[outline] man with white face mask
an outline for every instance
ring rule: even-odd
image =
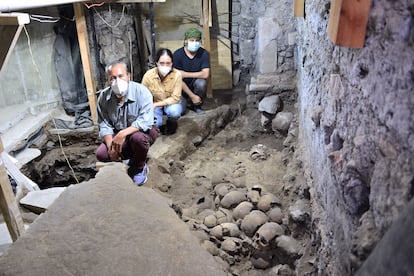
[[[209,54],[204,48],[200,47],[201,39],[201,32],[195,28],[190,28],[185,32],[184,39],[184,47],[180,48],[175,51],[173,56],[174,60],[174,67],[180,71],[183,78],[183,111],[185,111],[187,102],[190,104],[192,109],[198,114],[203,114],[205,113],[201,107],[203,98],[206,96],[207,82],[210,72]]]
[[[180,102],[182,91],[182,78],[180,73],[177,69],[173,68],[173,53],[168,49],[162,48],[157,51],[155,60],[157,67],[149,70],[143,75],[142,84],[144,85],[149,89],[153,96],[154,106],[154,110],[156,121],[156,125],[160,128],[161,134],[170,135],[175,133],[178,126],[177,122],[182,113],[182,106]],[[164,113],[167,117],[166,124],[163,124],[163,117]]]
[[[97,109],[99,128],[99,135],[103,138],[103,142],[97,149],[96,156],[99,161],[106,162],[117,162],[129,159],[129,164],[128,173],[137,185],[141,185],[147,181],[148,168],[146,161],[147,155],[149,148],[154,142],[158,135],[157,127],[153,127],[154,121],[153,102],[151,93],[146,87],[136,82],[130,80],[130,76],[125,63],[116,62],[106,66],[106,73],[108,82],[110,86],[102,91],[99,96],[97,105]]]

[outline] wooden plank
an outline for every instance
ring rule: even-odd
[[[294,16],[297,17],[304,17],[305,13],[305,0],[294,0]]]
[[[342,4],[342,0],[332,0],[331,3],[329,20],[328,25],[328,35],[333,43],[336,44],[336,40],[339,26],[340,13]]]
[[[4,67],[7,63],[10,57],[12,50],[14,47],[16,43],[22,28],[21,26],[14,26],[8,25],[6,26],[0,26],[0,32],[2,36],[2,41],[0,44],[0,75],[3,70]]]
[[[232,62],[231,43],[230,39],[223,39],[217,40],[211,40],[211,65],[212,69],[211,73],[212,79],[212,85],[213,89],[231,89],[233,85],[232,66]]]
[[[20,171],[14,163],[11,158],[6,152],[2,152],[0,155],[4,163],[4,165],[8,172],[18,185],[22,185],[28,189],[30,191],[40,190],[37,184],[31,180],[23,174]]]
[[[328,35],[333,43],[336,45],[353,48],[361,48],[364,46],[367,24],[372,0],[348,0],[344,1],[340,0],[332,0],[331,5],[329,22],[328,27]]]
[[[4,219],[6,223],[11,237],[14,242],[24,233],[24,225],[18,205],[14,195],[12,189],[2,158],[0,158],[0,208]],[[0,137],[0,155],[3,151],[3,145]]]
[[[92,119],[95,124],[97,123],[97,108],[96,85],[94,79],[94,75],[92,69],[89,46],[88,35],[85,16],[84,15],[83,4],[78,2],[73,4],[79,43],[80,50],[84,73],[87,92],[88,99],[91,113]]]
[[[30,23],[30,19],[28,14],[22,13],[0,13],[0,25],[12,25],[17,26],[26,24]]]
[[[208,3],[212,0],[202,0],[203,21],[203,47],[211,54],[210,33],[209,23],[209,19],[211,11],[209,10],[211,6],[211,3]],[[207,96],[208,98],[212,98],[213,94],[212,93],[212,77],[210,73],[210,77],[207,80]]]

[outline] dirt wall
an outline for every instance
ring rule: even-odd
[[[315,239],[319,241],[319,270],[329,275],[349,275],[358,268],[377,242],[398,216],[413,194],[414,178],[414,123],[412,119],[414,111],[414,64],[413,60],[414,24],[413,12],[414,6],[413,1],[373,1],[369,16],[365,45],[361,50],[334,46],[327,36],[330,0],[306,1],[306,17],[297,19],[298,38],[298,81],[300,128],[300,139],[307,168],[314,208],[313,219],[319,230],[315,234]]]

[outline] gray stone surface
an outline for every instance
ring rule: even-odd
[[[58,201],[51,205],[48,211],[41,215],[30,227],[4,254],[0,259],[0,275],[225,275],[211,255],[200,246],[196,238],[168,205],[168,201],[154,190],[135,186],[125,172],[115,164],[101,169],[94,180],[68,187],[61,195]]]
[[[280,97],[277,95],[273,95],[271,96],[265,97],[259,102],[258,109],[259,111],[263,112],[263,111],[268,113],[274,115],[278,112],[277,111],[281,109],[281,105],[282,105]]]
[[[314,222],[318,222],[320,241],[318,266],[325,275],[350,275],[369,252],[360,237],[355,235],[360,228],[367,228],[366,222],[361,219],[367,210],[372,214],[374,230],[381,235],[371,235],[377,242],[398,216],[413,195],[414,163],[414,122],[413,118],[414,106],[413,60],[414,50],[413,43],[414,39],[409,10],[412,4],[405,1],[390,2],[383,0],[376,1],[370,8],[364,47],[359,49],[336,46],[328,39],[327,30],[330,14],[328,1],[324,0],[306,1],[306,20],[297,19],[297,51],[299,119],[299,140],[303,147],[301,155],[309,180],[312,202]],[[354,252],[361,252],[355,257]]]
[[[400,216],[390,228],[375,248],[372,253],[355,275],[357,276],[380,275],[414,275],[414,263],[412,260],[414,253],[414,239],[413,235],[414,231],[414,221],[413,217],[414,209],[414,200],[411,201]]]

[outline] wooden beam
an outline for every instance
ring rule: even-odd
[[[23,220],[19,209],[18,204],[13,193],[12,189],[7,173],[4,163],[1,157],[0,158],[0,208],[4,219],[6,223],[11,237],[14,242],[23,234],[25,230]],[[3,145],[0,137],[0,156],[3,152]]]
[[[88,35],[85,16],[84,15],[83,4],[78,2],[73,4],[77,30],[79,44],[84,73],[87,92],[88,99],[91,113],[92,119],[95,124],[97,123],[97,108],[96,85],[94,79],[94,75],[92,69],[89,46]]]
[[[28,14],[16,13],[10,13],[4,14],[0,13],[0,31],[2,39],[0,46],[0,75],[3,68],[7,62],[10,57],[12,51],[17,41],[21,31],[24,25],[30,22]]]
[[[153,3],[160,2],[166,2],[166,0],[113,0],[113,2],[120,3],[146,3],[155,2]]]
[[[367,24],[372,0],[332,0],[331,4],[328,28],[328,35],[333,43],[336,45],[353,48],[361,48],[364,46]]]
[[[294,17],[304,17],[305,13],[305,0],[294,0]]]
[[[30,191],[40,190],[40,189],[36,183],[31,180],[22,173],[21,173],[19,169],[13,162],[13,161],[7,152],[3,152],[1,153],[0,154],[0,158],[1,156],[4,165],[8,173],[16,182],[19,185],[26,187],[27,190]]]
[[[12,25],[17,26],[26,24],[30,23],[30,19],[28,14],[22,13],[0,13],[0,25]]]
[[[210,0],[202,0],[203,28],[203,46],[208,52],[210,56],[211,54],[211,49],[210,34],[209,21],[211,10],[211,5]],[[208,99],[213,97],[212,90],[212,86],[211,73],[210,71],[210,76],[207,80],[207,95]]]

